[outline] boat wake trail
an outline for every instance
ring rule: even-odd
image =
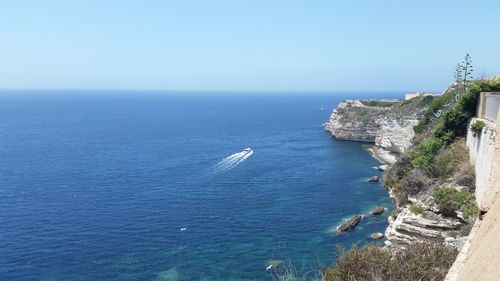
[[[223,159],[218,163],[212,167],[212,173],[215,174],[223,173],[234,168],[247,159],[253,154],[253,151],[249,148],[248,148],[240,152],[236,153],[235,153]]]

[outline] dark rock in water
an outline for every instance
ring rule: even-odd
[[[379,215],[383,213],[385,209],[382,207],[378,207],[370,211],[370,215]]]
[[[370,237],[373,239],[380,239],[384,237],[384,234],[382,233],[374,233],[370,234]]]
[[[379,182],[379,180],[380,180],[378,176],[374,176],[370,177],[368,181],[371,182]]]
[[[337,227],[337,231],[339,232],[343,232],[353,228],[361,221],[362,217],[361,215],[356,215],[351,218]]]

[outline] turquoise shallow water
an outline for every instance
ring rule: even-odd
[[[320,127],[341,98],[370,96],[392,97],[393,93],[187,93],[47,91],[29,92],[0,92],[0,226],[0,280],[271,280],[266,268],[270,259],[291,262],[301,273],[333,262],[336,244],[367,243],[369,233],[385,231],[389,211],[378,217],[366,217],[355,230],[337,235],[332,231],[342,220],[380,205],[392,209],[392,203],[381,185],[366,183],[367,177],[381,174],[372,168],[379,164],[365,152],[360,143],[335,141]],[[248,146],[254,153],[245,158],[240,152]]]

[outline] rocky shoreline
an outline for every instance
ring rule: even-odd
[[[340,103],[337,108],[333,111],[329,120],[325,125],[325,130],[338,140],[370,142],[374,145],[365,149],[381,163],[379,170],[384,171],[396,163],[400,154],[410,147],[414,136],[413,127],[421,120],[425,108],[407,106],[403,109],[401,108],[406,102],[397,103],[393,106],[384,108],[367,106],[360,100],[348,100]],[[454,238],[461,235],[457,232],[464,223],[461,219],[442,216],[430,202],[416,198],[409,198],[410,204],[399,206],[396,198],[392,191],[388,190],[389,194],[394,201],[397,209],[388,219],[389,224],[383,235],[385,246],[393,248],[403,248],[408,245],[420,241],[439,241],[460,249],[464,242],[466,237]]]
[[[380,167],[389,165],[394,164],[397,160],[397,156],[393,153],[381,147],[373,146],[374,147],[367,148],[367,150],[371,155],[373,157],[377,160],[382,164]]]

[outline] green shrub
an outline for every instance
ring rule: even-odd
[[[409,155],[409,159],[412,167],[421,167],[425,169],[430,169],[433,161],[436,154],[443,145],[442,141],[438,139],[432,139],[428,141],[417,145],[414,149],[410,151]]]
[[[416,97],[399,103],[399,107],[400,106],[414,105],[421,108],[426,107],[427,107],[431,104],[435,97],[433,96],[419,96],[421,97]]]
[[[468,120],[475,116],[479,96],[480,92],[500,91],[500,81],[494,80],[478,80],[469,84],[467,92],[463,93],[455,104],[450,109],[446,110],[441,119],[440,126],[437,127],[434,133],[435,136],[445,142],[451,141],[456,137],[465,136],[467,129],[467,124]]]
[[[403,185],[402,180],[411,170],[411,165],[409,159],[407,155],[402,154],[396,163],[392,165],[389,169],[385,171],[384,176],[384,187],[392,192],[395,197],[396,202],[399,207],[403,206],[407,203],[408,199],[408,194],[406,189]]]
[[[471,125],[471,129],[472,131],[474,136],[480,135],[480,134],[485,126],[485,125],[484,121],[478,120],[477,120]]]
[[[388,275],[388,271],[391,266],[391,256],[390,251],[382,249],[373,245],[368,245],[360,249],[357,245],[354,245],[348,250],[342,247],[337,247],[337,260],[335,265],[326,269],[323,275],[325,281],[344,281],[367,280],[372,280],[373,277],[378,277],[381,281],[383,277]]]
[[[433,99],[424,115],[424,119],[414,128],[415,133],[419,134],[431,129],[432,124],[434,119],[439,119],[439,124],[434,131],[434,135],[444,141],[452,141],[455,136],[465,136],[467,125],[467,121],[471,118],[475,116],[478,100],[480,92],[492,92],[500,90],[500,80],[477,80],[469,84],[466,92],[460,94],[457,102],[453,103],[453,101],[457,95],[457,91],[453,90]]]
[[[409,209],[410,209],[411,212],[415,214],[420,214],[420,215],[424,213],[425,209],[420,206],[416,204],[411,204]]]
[[[328,281],[381,280],[443,280],[447,272],[455,260],[457,252],[454,248],[444,246],[442,243],[415,243],[391,255],[389,251],[370,245],[361,248],[354,246],[348,251],[339,247],[337,262],[332,266],[325,269],[323,273],[324,280]]]
[[[425,129],[428,124],[429,123],[424,120],[421,121],[413,128],[415,133],[418,134],[423,133]]]
[[[369,110],[364,109],[360,109],[357,115],[357,116],[361,117],[362,120],[365,120],[369,118],[369,114],[370,114]]]
[[[454,159],[455,155],[449,150],[447,149],[443,149],[439,151],[440,152],[436,155],[434,164],[433,175],[436,177],[443,179],[445,179],[453,173],[454,167]]]
[[[460,169],[464,166],[469,166],[468,153],[467,149],[465,146],[465,141],[462,137],[448,146],[444,147],[439,151],[435,157],[434,164],[432,168],[432,175],[438,178],[445,179],[455,174]]]
[[[419,101],[419,106],[427,106],[431,105],[435,98],[434,96],[425,96],[420,100]]]
[[[385,171],[383,180],[383,184],[385,188],[385,189],[390,190],[395,189],[397,185],[399,185],[400,184],[399,179],[396,175],[395,171],[394,171],[393,167],[391,167]]]
[[[372,100],[361,100],[361,103],[367,106],[382,107],[390,107],[392,106],[400,103],[400,101],[390,101]]]
[[[448,105],[450,104],[452,100],[455,96],[455,91],[451,91],[446,93],[431,100],[427,100],[430,104],[424,115],[424,119],[419,122],[414,128],[415,133],[418,134],[423,133],[428,127],[431,122],[438,114],[441,111]]]
[[[391,166],[391,170],[394,172],[396,176],[400,178],[402,177],[412,169],[409,157],[407,154],[401,154],[399,158],[396,163]]]
[[[460,164],[459,167],[455,167],[456,171],[455,173],[454,180],[457,184],[461,186],[466,187],[468,192],[473,193],[474,193],[475,189],[475,171],[474,166],[467,161]]]
[[[441,121],[434,132],[434,136],[439,139],[446,143],[450,141],[454,138],[458,136],[465,136],[467,125],[468,120],[473,117],[466,112],[464,112],[460,106],[454,106],[443,114]]]
[[[475,197],[471,194],[465,191],[459,191],[453,188],[439,188],[434,191],[433,198],[434,196],[434,201],[437,205],[441,213],[446,216],[456,216],[458,211],[463,212],[464,217],[467,218],[472,216],[476,214],[477,210],[477,206],[475,201]]]
[[[394,196],[398,207],[401,207],[405,205],[408,201],[408,194],[406,190],[401,186],[398,187],[398,188],[393,191]]]
[[[404,187],[407,193],[411,196],[418,194],[418,193],[429,189],[432,185],[432,181],[426,174],[423,169],[419,168],[415,168],[408,172],[401,180],[402,184]]]
[[[401,207],[405,205],[408,199],[407,191],[405,189],[402,185],[400,179],[397,175],[394,166],[385,172],[384,177],[384,187],[392,192],[395,197],[397,205]]]
[[[445,277],[449,269],[454,263],[458,253],[454,248],[445,246],[441,243],[416,243],[406,247],[406,249],[396,253],[393,257],[388,277],[381,280],[419,280],[423,281],[430,280],[444,280]]]
[[[455,97],[456,93],[455,91],[451,91],[444,94],[433,99],[425,115],[425,119],[429,119],[436,115],[436,114],[452,102],[452,99]]]

